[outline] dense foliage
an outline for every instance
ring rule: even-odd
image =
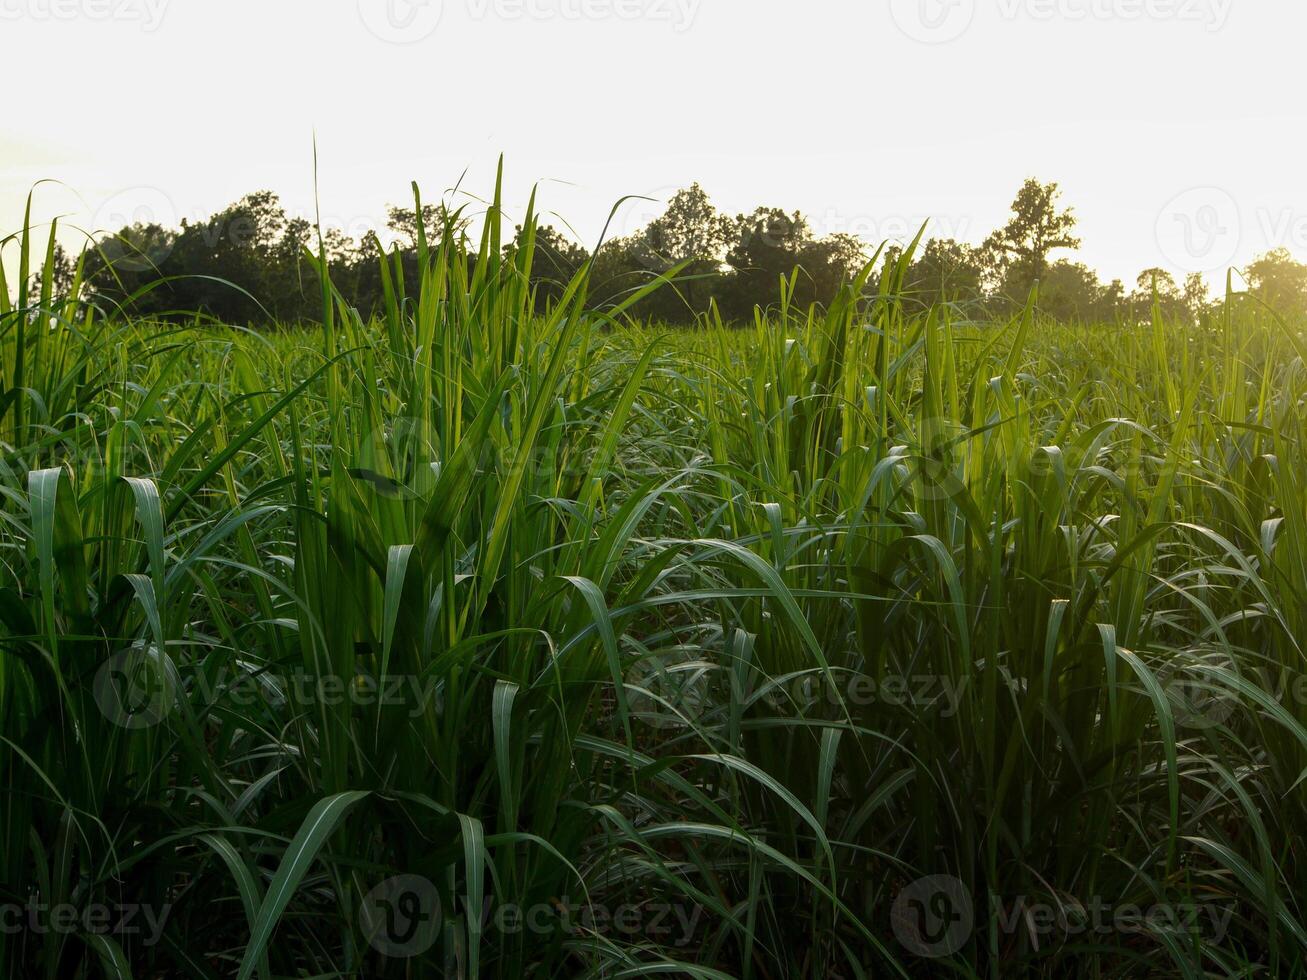
[[[385,291],[377,266],[382,247],[375,235],[358,242],[339,229],[328,229],[320,241],[307,220],[286,216],[275,194],[256,192],[203,221],[185,221],[179,230],[142,222],[116,231],[89,254],[85,269],[85,292],[103,305],[120,306],[138,316],[183,318],[198,310],[231,324],[312,322],[320,317],[321,282],[304,249],[327,253],[334,288],[366,318],[384,313]],[[818,237],[803,214],[762,207],[732,218],[720,213],[698,184],[673,195],[660,215],[627,236],[608,231],[589,275],[592,306],[617,305],[675,266],[681,270],[676,283],[643,296],[629,311],[646,322],[685,324],[710,314],[730,323],[752,323],[755,308],[774,308],[779,282],[796,271],[792,303],[829,305],[868,259],[867,244],[848,232]],[[1155,302],[1168,318],[1194,321],[1213,310],[1204,277],[1190,274],[1180,285],[1166,269],[1146,269],[1129,290],[1118,280],[1104,285],[1093,270],[1063,254],[1078,247],[1075,212],[1061,205],[1059,186],[1030,179],[1013,200],[1011,219],[978,246],[945,238],[929,238],[915,251],[898,287],[906,310],[918,314],[943,303],[953,304],[955,316],[979,320],[1016,315],[1039,282],[1042,311],[1056,319],[1103,323],[1149,320]],[[530,275],[538,312],[544,313],[591,258],[589,252],[553,227],[534,228],[535,257]],[[1264,256],[1245,270],[1250,287],[1278,310],[1307,314],[1307,269],[1281,250]],[[391,250],[409,283],[416,280],[419,229],[434,244],[443,235],[448,209],[419,201],[412,208],[390,207],[388,225],[396,240]],[[903,246],[888,248],[872,282],[897,268]],[[522,228],[504,247],[506,260],[522,243]],[[71,277],[71,262],[58,253],[62,281]]]
[[[542,976],[1301,976],[1306,973],[1307,515],[1307,351],[1301,334],[1248,297],[1228,297],[1217,317],[1089,326],[1053,322],[1033,302],[1012,319],[963,324],[948,304],[920,314],[903,294],[924,253],[870,261],[820,308],[807,306],[797,275],[751,328],[660,333],[629,318],[643,293],[593,303],[598,264],[586,263],[538,305],[534,220],[507,250],[496,198],[479,242],[465,240],[457,213],[374,266],[381,296],[368,317],[327,284],[320,325],[269,333],[129,314],[84,300],[85,263],[57,290],[54,252],[19,234],[19,303],[0,285],[0,958],[9,974],[35,977]]]

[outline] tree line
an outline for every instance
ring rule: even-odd
[[[320,242],[311,222],[287,215],[275,193],[260,190],[204,220],[183,220],[179,229],[138,222],[109,235],[85,255],[84,281],[91,299],[158,317],[202,313],[232,324],[311,322],[321,315],[321,285],[309,252],[325,251],[334,287],[366,317],[380,309],[383,299],[377,236],[356,241],[338,229],[326,229]],[[804,214],[767,206],[734,217],[720,212],[698,183],[673,195],[664,212],[641,230],[603,243],[593,262],[590,293],[595,303],[617,302],[655,277],[676,271],[672,282],[632,307],[632,314],[654,322],[689,323],[710,312],[729,322],[742,322],[778,301],[781,279],[789,277],[792,304],[826,304],[872,257],[869,244],[848,233],[817,237]],[[1026,180],[1013,200],[1010,219],[977,246],[945,237],[922,241],[908,261],[898,293],[910,310],[951,303],[965,317],[1002,315],[1024,306],[1037,282],[1040,310],[1059,319],[1103,322],[1148,316],[1156,303],[1170,316],[1196,318],[1210,307],[1207,285],[1196,273],[1179,282],[1164,268],[1145,269],[1129,289],[1118,279],[1103,284],[1093,270],[1068,255],[1080,247],[1075,211],[1062,205],[1058,184]],[[588,250],[548,224],[537,229],[532,284],[541,310],[561,297],[565,284],[592,258]],[[416,276],[418,236],[433,242],[448,234],[468,234],[468,219],[420,201],[410,208],[390,206],[387,219],[402,268]],[[1260,258],[1243,272],[1254,290],[1282,313],[1307,313],[1307,269],[1282,248]],[[878,277],[903,259],[903,245],[888,245],[879,254]],[[505,253],[522,247],[521,227]],[[62,255],[65,276],[72,264]]]

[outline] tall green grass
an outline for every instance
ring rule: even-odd
[[[1029,311],[1011,323],[959,323],[948,308],[908,317],[899,293],[910,250],[872,292],[869,268],[827,311],[794,307],[789,282],[751,328],[657,332],[588,302],[585,269],[545,316],[534,315],[531,245],[507,253],[498,188],[473,242],[455,211],[437,241],[419,241],[421,278],[381,253],[386,316],[366,323],[324,282],[323,328],[260,334],[208,322],[156,323],[54,294],[51,255],[28,226],[4,245],[20,254],[18,280],[0,289],[0,705],[2,907],[0,956],[14,975],[49,977],[530,976],[1293,976],[1306,974],[1304,819],[1307,599],[1307,386],[1302,333],[1234,295],[1214,322],[1063,326]],[[377,919],[397,875],[425,884],[429,935]]]

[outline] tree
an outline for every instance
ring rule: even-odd
[[[1114,279],[1108,285],[1104,287],[1100,299],[1100,306],[1102,313],[1097,319],[1108,321],[1115,319],[1128,302],[1124,284],[1120,279]]]
[[[404,207],[392,205],[387,208],[387,228],[405,240],[410,248],[417,248],[419,223],[416,207]],[[429,243],[434,244],[443,238],[446,213],[444,205],[422,204],[421,209],[421,226]]]
[[[1057,183],[1042,184],[1036,179],[1029,177],[1022,186],[1012,204],[1013,215],[1006,225],[989,236],[983,246],[992,264],[992,277],[1011,301],[1017,303],[1023,302],[1033,284],[1044,277],[1050,253],[1059,249],[1078,249],[1082,241],[1071,234],[1078,222],[1071,208],[1059,209],[1060,190]]]
[[[716,306],[727,321],[750,321],[755,308],[776,304],[781,280],[794,276],[790,299],[796,308],[828,305],[866,262],[866,243],[847,233],[817,238],[803,214],[769,206],[730,218],[719,211],[697,182],[673,195],[663,213],[630,236],[607,243],[593,258],[588,295],[597,304],[617,303],[672,268],[681,267],[675,280],[628,309],[633,318],[687,324]],[[228,322],[295,321],[320,317],[322,299],[317,267],[318,233],[308,220],[286,216],[275,194],[260,190],[210,217],[173,229],[135,224],[110,235],[86,261],[88,294],[117,304],[132,296],[135,313],[168,317],[198,311]],[[1041,281],[1040,311],[1055,318],[1105,322],[1123,314],[1147,319],[1156,292],[1165,314],[1193,320],[1211,308],[1204,280],[1192,275],[1181,285],[1163,269],[1146,270],[1129,296],[1119,280],[1102,286],[1092,269],[1052,253],[1078,247],[1075,212],[1061,205],[1059,187],[1027,179],[1013,201],[1011,219],[978,246],[950,239],[926,240],[907,267],[897,292],[911,313],[942,304],[962,304],[983,313],[993,304],[1024,305],[1035,280]],[[434,247],[447,232],[452,218],[443,204],[413,205],[388,208],[389,226],[402,240],[386,251],[374,235],[362,246],[337,229],[322,232],[332,280],[343,298],[367,318],[384,307],[380,255],[384,250],[394,281],[415,282],[421,276],[416,248],[420,229]],[[530,282],[540,311],[561,297],[566,285],[590,258],[585,249],[552,226],[538,226]],[[1307,312],[1307,268],[1280,249],[1257,260],[1247,271],[1254,288],[1279,310]],[[521,228],[503,251],[510,258],[524,245]],[[885,269],[900,265],[901,249],[886,249]],[[455,235],[462,238],[471,219],[456,217]]]
[[[1100,282],[1095,272],[1082,263],[1076,263],[1063,259],[1051,264],[1041,282],[1039,294],[1039,308],[1043,313],[1063,321],[1079,320],[1086,321],[1110,319],[1112,312],[1109,307],[1108,294]]]
[[[88,261],[93,270],[112,265],[118,273],[129,276],[142,273],[151,280],[157,277],[154,271],[172,252],[178,236],[176,231],[163,228],[160,224],[138,222],[121,229],[101,241],[98,248],[94,249]]]
[[[622,238],[606,242],[595,257],[592,296],[600,302],[614,301],[647,284],[652,277],[682,266],[674,281],[653,293],[631,310],[632,315],[671,322],[687,322],[708,311],[722,284],[722,263],[733,224],[717,210],[700,184],[695,183],[673,195],[665,211],[644,228]]]
[[[164,229],[157,225],[135,225],[118,231],[87,255],[86,276],[91,295],[118,305],[134,295],[133,308],[139,314],[156,316],[202,312],[229,323],[293,321],[320,316],[321,297],[316,270],[303,260],[306,245],[316,250],[316,235],[306,220],[287,218],[276,195],[262,190],[246,196],[207,219],[194,222],[183,220],[181,230]],[[357,245],[339,230],[328,230],[324,236],[332,268],[343,276],[349,263],[357,263]],[[162,280],[162,284],[135,296],[139,289]]]
[[[810,240],[800,249],[798,266],[801,272],[796,289],[796,299],[800,304],[813,303],[828,305],[843,286],[852,279],[868,260],[865,244],[855,236],[847,233],[836,233],[823,238]]]
[[[1129,300],[1134,320],[1146,320],[1153,315],[1154,304],[1166,318],[1190,321],[1191,314],[1186,296],[1170,271],[1155,267],[1144,270],[1137,278],[1137,288]]]
[[[227,322],[246,323],[263,319],[266,312],[288,317],[299,315],[302,300],[280,291],[286,280],[276,263],[280,242],[289,224],[277,196],[268,190],[247,195],[205,221],[194,223],[182,222],[182,232],[162,271],[181,277],[160,292],[160,298],[169,302],[173,309],[201,310]]]
[[[735,220],[726,261],[733,273],[723,304],[729,316],[736,319],[747,319],[755,306],[765,306],[778,299],[780,278],[790,275],[799,265],[802,252],[813,240],[807,221],[800,212],[789,213],[777,208],[758,207],[751,215],[738,215]]]
[[[74,262],[71,257],[61,244],[55,243],[52,259],[52,285],[54,294],[59,297],[68,298],[72,289],[76,272]]]
[[[591,276],[592,282],[590,293],[593,300],[601,306],[620,301],[630,292],[648,283],[653,274],[641,257],[643,250],[638,235],[604,242],[595,255]],[[633,315],[641,315],[644,311],[642,303],[640,311],[632,311]]]
[[[909,309],[928,309],[936,305],[948,303],[976,303],[984,299],[984,257],[980,249],[952,239],[930,239],[906,271],[903,293]],[[895,247],[887,250],[885,260],[887,269],[897,262],[902,253],[902,249]]]
[[[1168,299],[1178,297],[1180,292],[1173,275],[1168,271],[1157,267],[1147,269],[1140,273],[1137,279],[1137,289],[1142,294],[1151,295],[1155,292],[1159,297]]]
[[[1287,248],[1280,247],[1259,257],[1244,272],[1253,293],[1278,313],[1288,315],[1307,313],[1307,266],[1294,260]]]
[[[697,181],[689,188],[678,191],[670,200],[666,211],[644,230],[641,243],[650,259],[649,265],[662,271],[685,261],[718,264],[722,261],[731,233],[731,220],[719,213]]]
[[[589,258],[589,254],[585,248],[569,239],[552,226],[543,225],[536,228],[530,283],[535,292],[536,310],[542,312],[551,304],[561,299],[568,284]],[[525,228],[518,226],[512,243],[505,247],[506,257],[512,257],[525,245]]]
[[[1181,301],[1191,320],[1197,323],[1211,308],[1210,292],[1206,282],[1201,273],[1191,273],[1186,276],[1181,295]]]

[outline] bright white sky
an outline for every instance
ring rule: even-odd
[[[977,242],[1000,222],[1025,176],[1058,181],[1081,219],[1082,261],[1129,284],[1147,266],[1214,272],[1282,244],[1307,260],[1307,108],[1302,70],[1307,5],[1297,0],[442,0],[0,0],[0,39],[9,93],[0,142],[0,231],[16,230],[28,188],[42,177],[64,181],[38,189],[36,213],[114,229],[134,215],[164,221],[206,215],[253,189],[274,189],[290,212],[312,216],[312,133],[317,130],[323,219],[354,232],[383,224],[386,204],[404,202],[414,178],[434,200],[466,171],[465,188],[488,194],[498,154],[507,155],[509,204],[520,209],[537,180],[545,203],[592,246],[612,205],[629,193],[659,197],[698,179],[721,208],[733,214],[763,204],[803,210],[819,232],[854,231],[871,240],[900,236],[929,216],[939,233]],[[616,230],[631,231],[661,209],[634,201]]]

